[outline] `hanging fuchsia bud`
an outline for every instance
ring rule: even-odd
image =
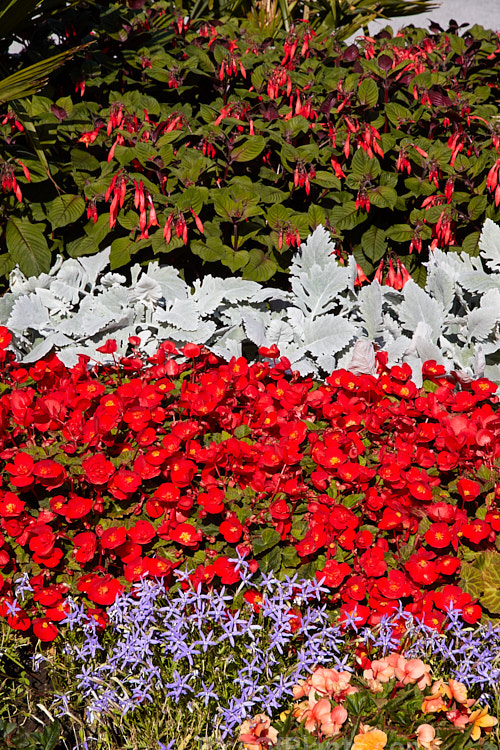
[[[402,282],[402,288],[411,278],[411,276],[404,265],[402,264],[401,263],[400,267]]]
[[[29,171],[25,164],[19,159],[16,159],[17,163],[22,167],[25,177],[28,181],[29,183],[31,180],[31,176]]]
[[[157,219],[156,211],[151,197],[148,193],[148,203],[150,207],[149,219],[148,224],[148,228],[152,226],[159,226]]]
[[[389,262],[389,271],[387,276],[385,280],[385,285],[393,287],[394,286],[395,276],[395,271],[393,266],[392,259]]]
[[[112,179],[108,188],[105,195],[105,201],[108,201],[110,197],[114,190],[118,175],[114,175]]]
[[[171,239],[172,228],[173,214],[170,214],[165,224],[163,232],[163,236],[165,239],[168,245]]]
[[[382,284],[383,276],[384,263],[384,259],[383,258],[380,262],[374,277],[374,281],[376,281],[380,284]]]
[[[189,209],[193,217],[196,225],[199,231],[203,234],[204,232],[203,224],[197,214],[191,208]]]

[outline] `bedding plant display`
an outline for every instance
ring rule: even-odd
[[[0,176],[3,199],[0,212],[0,461],[0,746],[37,750],[313,750],[496,750],[500,744],[500,511],[499,320],[500,218],[498,88],[499,35],[480,27],[385,30],[372,39],[362,28],[379,13],[405,14],[429,3],[343,1],[317,4],[175,3],[157,1],[47,3],[0,1]]]

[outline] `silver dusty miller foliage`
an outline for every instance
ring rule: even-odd
[[[17,268],[10,276],[10,291],[0,299],[0,322],[13,333],[12,347],[22,362],[34,362],[54,349],[67,367],[77,363],[79,353],[101,362],[108,361],[97,349],[109,338],[117,339],[118,353],[125,354],[129,336],[139,336],[143,353],[153,355],[160,341],[168,339],[180,345],[188,342],[202,344],[227,360],[241,355],[244,341],[267,347],[276,343],[282,355],[290,360],[292,369],[321,378],[340,367],[355,372],[375,373],[375,348],[389,352],[389,365],[407,363],[411,366],[415,383],[421,385],[421,364],[427,360],[434,360],[463,383],[484,376],[500,385],[500,227],[487,218],[480,239],[480,256],[474,257],[435,250],[428,262],[425,290],[410,279],[400,292],[375,282],[355,289],[356,265],[352,257],[347,267],[340,266],[332,253],[335,247],[327,231],[321,226],[302,244],[290,267],[291,292],[283,292],[241,279],[221,279],[208,276],[189,287],[175,269],[152,263],[145,270],[136,264],[131,270],[131,286],[120,273],[108,272],[109,249],[88,257],[58,261],[48,274],[26,279]]]

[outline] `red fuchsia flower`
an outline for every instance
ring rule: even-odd
[[[403,147],[400,149],[396,163],[396,168],[398,171],[402,171],[406,170],[408,175],[412,174],[411,173],[411,166],[410,162],[408,158],[408,154],[407,149]]]
[[[86,480],[94,485],[101,485],[106,484],[111,477],[115,473],[115,469],[112,463],[101,453],[98,453],[82,461],[82,467],[84,471]]]
[[[101,577],[93,576],[92,580],[88,587],[87,594],[90,600],[101,605],[110,605],[115,601],[119,593],[120,593],[124,590],[124,586],[119,581],[108,574]]]
[[[98,136],[100,130],[105,124],[98,124],[94,129],[94,130],[83,133],[77,141],[85,144],[87,149],[90,144],[94,143]]]
[[[280,96],[280,89],[285,89],[286,96],[290,97],[292,89],[292,82],[287,68],[280,66],[275,68],[274,68],[270,75],[267,86],[267,93],[270,99],[275,100]]]

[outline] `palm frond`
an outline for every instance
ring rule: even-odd
[[[16,99],[20,99],[28,97],[40,90],[46,84],[50,74],[79,52],[88,47],[90,43],[81,45],[34,64],[0,80],[0,103],[4,103]]]

